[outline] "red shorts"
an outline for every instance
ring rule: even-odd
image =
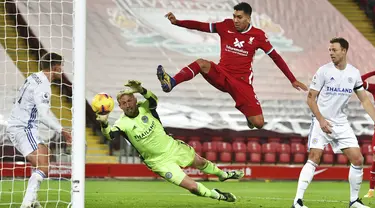
[[[262,110],[259,102],[254,91],[253,86],[249,82],[247,77],[242,79],[234,77],[224,70],[224,68],[210,61],[211,65],[210,70],[208,74],[202,74],[205,79],[212,85],[216,88],[224,92],[229,93],[236,103],[235,107],[245,115],[246,117],[260,115],[262,114]]]
[[[375,154],[375,131],[372,138],[372,146],[373,154]]]

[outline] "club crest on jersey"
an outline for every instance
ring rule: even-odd
[[[148,121],[148,117],[146,116],[142,116],[142,118],[141,118],[143,122],[143,123],[147,123]]]
[[[167,172],[165,175],[166,180],[167,179],[171,179],[173,176],[174,175],[170,172]]]
[[[108,20],[115,27],[119,28],[126,44],[135,47],[144,48],[145,54],[150,47],[159,47],[188,56],[204,56],[219,56],[221,48],[220,45],[220,37],[216,34],[200,32],[176,27],[168,22],[164,17],[166,11],[175,11],[177,16],[208,23],[220,22],[229,17],[223,14],[231,15],[233,11],[234,0],[197,0],[191,1],[171,0],[167,1],[163,0],[114,0],[117,7],[107,8]],[[261,29],[267,33],[266,41],[270,41],[277,51],[299,52],[304,50],[300,47],[293,45],[293,40],[286,38],[284,29],[265,13],[252,12],[252,22],[253,26]],[[259,59],[266,56],[263,51],[259,50],[254,54],[254,59]],[[245,40],[245,43],[251,44],[252,40]],[[235,31],[226,29],[225,32],[231,33]],[[241,44],[236,44],[235,48],[239,48]]]
[[[254,37],[250,37],[248,42],[249,44],[253,44],[253,40],[256,39]]]
[[[348,80],[349,83],[353,83],[353,78],[351,77],[349,77]]]

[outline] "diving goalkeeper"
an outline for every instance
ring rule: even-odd
[[[104,115],[98,115],[98,119],[101,124],[101,130],[107,139],[117,139],[121,136],[125,137],[138,152],[143,159],[145,164],[154,172],[170,182],[188,190],[194,195],[231,202],[237,201],[235,195],[215,189],[210,190],[202,184],[195,181],[184,173],[181,167],[191,167],[196,168],[207,174],[217,175],[220,181],[224,181],[228,179],[241,179],[244,175],[243,171],[232,171],[226,172],[218,168],[216,165],[196,154],[194,149],[182,141],[174,139],[166,133],[156,110],[157,104],[157,97],[150,91],[142,87],[140,81],[131,80],[124,86],[128,87],[118,93],[117,98],[119,106],[124,112],[112,127],[108,124],[108,114]],[[140,93],[147,100],[138,102],[133,93]]]

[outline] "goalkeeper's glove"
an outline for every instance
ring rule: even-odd
[[[102,115],[100,114],[96,114],[96,120],[99,121],[102,127],[107,127],[108,125],[108,121],[109,113],[107,114]]]
[[[127,84],[123,85],[129,87],[130,89],[129,88],[130,93],[142,93],[143,91],[143,87],[140,85],[143,84],[139,81],[135,80],[129,80]]]

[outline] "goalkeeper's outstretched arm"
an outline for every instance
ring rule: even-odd
[[[149,105],[149,109],[154,110],[152,109],[156,109],[158,100],[157,96],[150,91],[144,88],[143,87],[143,91],[139,94],[142,94],[147,101],[148,101]]]
[[[121,131],[117,126],[113,126],[111,127],[107,122],[105,123],[101,123],[101,131],[105,137],[106,139],[111,140],[115,139],[119,139],[121,135]]]

